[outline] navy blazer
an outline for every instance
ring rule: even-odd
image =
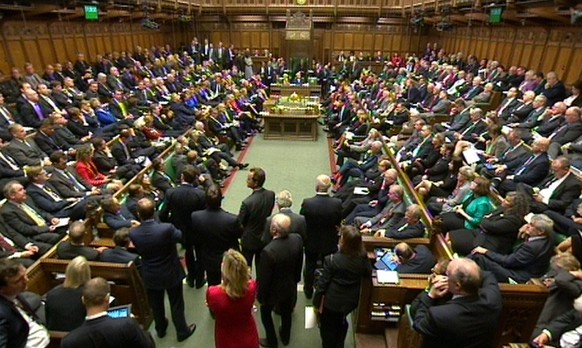
[[[52,214],[59,213],[63,209],[70,203],[63,199],[57,202],[46,192],[42,189],[36,185],[31,183],[26,187],[26,191],[28,195],[33,200],[37,207],[47,212],[54,213]],[[58,196],[59,196],[58,192],[49,182],[45,183],[45,187],[53,192]]]
[[[98,318],[85,321],[82,326],[72,331],[64,337],[61,343],[61,348],[73,348],[82,347],[86,348],[109,347],[129,347],[154,348],[155,345],[150,335],[146,334],[145,332],[133,318],[112,318],[106,315]]]
[[[409,260],[405,263],[399,265],[397,269],[398,273],[423,274],[430,274],[432,269],[436,262],[435,258],[430,249],[424,245],[419,245],[414,248],[415,254],[413,258]]]
[[[304,243],[306,253],[326,255],[337,251],[338,233],[338,226],[340,226],[342,218],[342,201],[338,198],[331,197],[326,194],[319,194],[315,196],[304,200],[301,207],[300,214],[306,217],[307,229],[307,234]]]
[[[3,296],[0,296],[0,316],[3,320],[0,321],[0,347],[21,348],[25,348],[29,332],[29,325],[19,312],[14,303],[11,302]]]
[[[181,283],[185,276],[185,273],[180,263],[177,251],[176,244],[182,241],[182,232],[169,223],[158,223],[153,220],[143,221],[139,227],[133,228],[130,232],[130,238],[142,260],[142,276],[146,289],[162,290],[173,287]]]
[[[184,241],[188,244],[195,243],[199,234],[197,230],[192,229],[191,219],[191,215],[194,211],[198,211],[205,208],[205,194],[203,190],[190,184],[183,184],[177,187],[168,189],[164,199],[165,204],[160,212],[160,220],[170,222],[183,233]]]
[[[497,280],[488,272],[483,272],[483,283],[477,296],[466,296],[453,299],[439,306],[439,302],[430,298],[427,292],[422,292],[413,304],[412,315],[414,329],[425,336],[425,340],[431,348],[490,348],[498,326],[498,322],[502,307],[502,299]]]
[[[546,273],[548,269],[550,259],[554,252],[552,239],[547,237],[531,238],[518,246],[514,252],[508,255],[500,254],[490,250],[483,256],[491,260],[507,270],[507,276],[519,283],[525,283],[532,278],[540,277]]]
[[[520,182],[527,184],[531,186],[535,186],[544,180],[547,175],[549,171],[550,164],[549,159],[547,153],[542,153],[537,156],[533,161],[525,165],[528,160],[521,166],[515,170],[516,175],[514,176],[513,181],[517,183]]]

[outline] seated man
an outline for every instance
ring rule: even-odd
[[[49,156],[54,170],[53,170],[48,181],[59,195],[65,199],[72,198],[83,198],[89,196],[97,197],[102,193],[101,190],[93,186],[77,175],[77,173],[67,167],[67,155],[61,151],[56,151]]]
[[[508,282],[512,281],[524,284],[532,278],[540,277],[545,274],[548,269],[550,259],[553,254],[553,242],[550,237],[553,232],[553,222],[547,215],[539,214],[532,217],[530,223],[522,226],[519,233],[526,240],[516,248],[514,252],[508,255],[500,254],[479,246],[474,249],[470,257],[480,265],[482,269],[491,271],[499,282]]]
[[[136,321],[132,318],[112,318],[107,315],[107,311],[109,308],[111,288],[107,281],[102,278],[93,278],[86,283],[84,287],[82,299],[85,305],[87,314],[87,318],[84,324],[80,327],[72,331],[64,337],[61,343],[62,348],[103,346],[116,347],[134,347],[151,348],[155,347],[152,337],[142,329]]]
[[[34,141],[26,139],[26,131],[22,125],[15,123],[8,128],[13,138],[5,149],[11,157],[16,161],[19,166],[30,165],[37,165],[50,164],[45,153],[44,154]]]
[[[432,269],[436,262],[435,257],[426,245],[419,245],[412,249],[408,244],[403,242],[396,245],[394,249],[395,254],[398,260],[398,266],[396,270],[400,273],[421,274],[430,274]]]
[[[397,185],[392,185],[390,188],[388,193],[389,197],[389,201],[382,211],[373,217],[372,218],[362,217],[355,217],[355,223],[357,227],[359,227],[362,233],[374,233],[382,228],[386,230],[396,225],[403,219],[406,209],[406,205],[403,201],[404,192],[401,186]]]
[[[550,322],[543,330],[541,334],[536,337],[532,341],[535,347],[563,347],[579,347],[581,341],[580,334],[577,328],[582,325],[582,295],[574,300],[573,306],[574,308],[564,313]]]
[[[519,182],[517,186],[517,191],[524,193],[531,199],[531,211],[535,213],[541,213],[547,210],[555,211],[562,214],[565,210],[574,200],[580,196],[581,190],[581,185],[579,181],[570,169],[570,163],[567,157],[561,156],[551,161],[551,170],[553,174],[536,187],[532,187]]]
[[[489,348],[492,344],[492,340],[495,336],[502,307],[501,294],[496,279],[489,273],[481,271],[476,263],[466,258],[453,259],[447,267],[446,276],[438,276],[433,279],[430,290],[419,295],[411,310],[414,329],[423,334],[432,348]],[[454,297],[440,306],[438,302],[450,294]]]
[[[101,201],[101,206],[104,212],[103,217],[103,221],[111,228],[115,230],[125,227],[125,228],[129,228],[139,226],[140,224],[138,221],[130,219],[131,213],[122,209],[122,206],[117,199],[112,197],[113,198],[107,198]]]
[[[116,231],[113,237],[113,240],[115,244],[115,248],[104,250],[101,254],[99,260],[103,262],[122,263],[126,264],[130,262],[134,262],[139,267],[141,263],[139,257],[136,253],[131,252],[127,249],[132,245],[129,238],[129,228],[121,228]]]
[[[421,207],[417,204],[412,204],[407,208],[403,219],[398,223],[387,230],[385,229],[381,229],[376,232],[375,236],[379,236],[397,239],[416,238],[424,236],[425,231],[425,227],[421,220]]]
[[[0,214],[8,226],[10,226],[15,232],[36,242],[47,243],[53,246],[63,237],[57,233],[57,226],[61,220],[37,208],[32,201],[27,199],[27,194],[23,186],[19,183],[15,181],[11,181],[4,186],[4,195],[7,200],[0,209]]]
[[[93,248],[84,245],[85,226],[82,221],[74,221],[70,226],[68,231],[69,239],[70,240],[59,243],[57,249],[57,254],[60,259],[72,259],[78,256],[84,256],[89,261],[94,261],[99,260],[99,255],[104,251],[108,249],[107,247]]]

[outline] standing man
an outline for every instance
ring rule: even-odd
[[[170,222],[183,233],[183,243],[185,250],[185,259],[188,272],[186,279],[188,286],[192,288],[195,285],[198,290],[205,284],[204,275],[204,268],[201,261],[200,256],[201,251],[198,231],[192,228],[191,221],[191,215],[194,211],[198,211],[205,208],[205,195],[203,190],[198,187],[198,177],[200,173],[198,169],[191,165],[186,165],[183,169],[180,177],[181,181],[180,186],[168,189],[166,193],[164,206],[160,213],[160,218],[164,221]]]
[[[221,189],[215,185],[211,185],[206,192],[206,210],[196,211],[191,214],[191,220],[192,228],[199,236],[201,243],[201,252],[200,257],[206,272],[209,286],[218,285],[221,283],[221,265],[224,253],[229,249],[233,249],[239,251],[239,239],[242,234],[242,227],[237,216],[225,211],[221,207],[221,203],[223,198]]]
[[[271,221],[270,229],[273,240],[262,250],[257,278],[259,285],[258,300],[261,305],[260,312],[262,321],[267,337],[260,339],[260,345],[264,347],[277,347],[278,343],[271,313],[276,305],[281,313],[281,325],[279,332],[282,343],[287,346],[290,340],[291,322],[293,309],[297,296],[297,284],[301,278],[303,241],[298,234],[290,234],[291,220],[286,214],[276,214]]]
[[[0,259],[0,346],[13,348],[36,347],[42,348],[48,346],[50,340],[48,332],[45,327],[37,323],[38,316],[24,308],[31,308],[29,304],[19,295],[26,290],[28,280],[24,266],[14,260],[8,259]]]
[[[341,223],[342,215],[342,201],[338,198],[333,198],[329,195],[329,191],[331,184],[330,178],[325,175],[319,175],[316,180],[316,195],[303,201],[300,214],[304,216],[307,224],[307,233],[305,241],[305,256],[304,285],[304,291],[307,298],[311,300],[313,293],[314,273],[318,263],[323,266],[323,258],[328,255],[336,252],[338,243],[338,230]]]
[[[142,260],[142,276],[154,317],[156,330],[158,337],[163,338],[166,334],[168,321],[165,316],[164,301],[164,293],[167,291],[174,325],[176,329],[178,342],[182,342],[191,336],[197,328],[195,324],[187,325],[184,313],[184,302],[182,286],[182,281],[185,275],[177,254],[176,244],[182,240],[182,233],[169,223],[159,223],[154,220],[155,204],[150,198],[141,198],[137,204],[137,212],[142,224],[130,231],[130,238]]]
[[[247,187],[253,190],[253,193],[242,202],[239,213],[239,219],[243,227],[243,233],[241,241],[242,248],[242,252],[250,268],[252,266],[253,256],[255,259],[255,264],[259,266],[261,252],[264,245],[261,240],[261,238],[266,218],[270,216],[274,206],[275,198],[274,192],[263,188],[266,177],[265,171],[260,168],[256,167],[250,169],[247,178]]]
[[[83,291],[82,300],[86,308],[87,317],[83,325],[77,328],[64,337],[61,343],[62,348],[103,346],[112,347],[136,347],[151,348],[155,347],[152,337],[144,331],[134,319],[129,317],[125,318],[112,318],[108,316],[107,311],[109,308],[111,288],[106,279],[100,277],[89,280],[84,286]]]
[[[461,258],[452,260],[447,268],[446,276],[438,276],[433,279],[430,290],[419,295],[419,300],[412,309],[413,328],[425,336],[425,340],[431,343],[430,347],[457,348],[482,348],[491,347],[492,341],[495,335],[502,306],[501,295],[496,278],[490,273],[482,272],[478,265],[470,259]],[[438,305],[442,298],[450,294],[453,298],[444,304]]]

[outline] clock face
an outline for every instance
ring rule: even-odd
[[[296,0],[297,5],[305,5],[307,2],[307,0]]]

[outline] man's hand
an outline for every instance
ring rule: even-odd
[[[448,277],[444,276],[436,276],[432,281],[432,285],[429,291],[428,296],[433,299],[438,299],[444,297],[448,292]]]
[[[50,221],[52,225],[57,225],[60,221],[60,219],[58,218],[52,218],[51,221]]]
[[[100,195],[101,193],[100,189],[96,187],[93,187],[91,190],[91,195]]]
[[[104,246],[100,247],[96,248],[96,249],[99,253],[100,254],[104,252],[105,250],[109,249],[108,247]]]
[[[371,221],[368,221],[364,223],[360,226],[360,229],[369,228],[373,225],[372,224]]]
[[[132,227],[136,227],[140,226],[141,223],[140,222],[135,220],[131,220],[131,225]]]
[[[543,196],[539,194],[536,194],[532,197],[536,200],[535,201],[539,202],[543,202],[544,197]]]
[[[374,237],[385,237],[385,234],[386,230],[384,229],[380,229],[378,230],[374,233]]]
[[[370,201],[368,205],[371,207],[376,207],[378,203],[378,200],[373,200],[371,201]]]
[[[29,258],[33,256],[36,253],[28,250],[20,252],[20,258]]]
[[[505,165],[502,165],[498,166],[495,170],[495,174],[498,175],[502,174],[507,168]]]
[[[26,246],[25,249],[30,252],[34,253],[38,253],[39,251],[39,250],[38,246],[32,245],[33,244]]]
[[[487,249],[480,246],[477,246],[479,247],[475,247],[472,251],[471,254],[480,254],[485,255],[488,251]]]
[[[550,341],[550,337],[547,334],[542,332],[542,333],[532,340],[532,342],[541,347]]]

